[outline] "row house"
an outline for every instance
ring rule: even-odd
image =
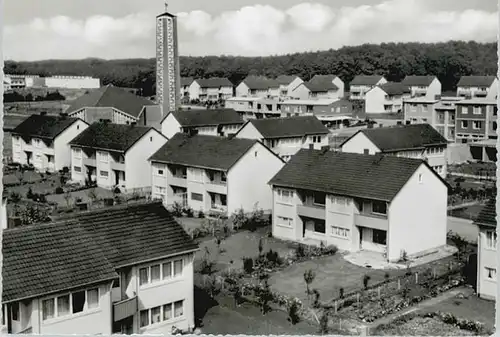
[[[479,227],[479,231],[477,255],[477,287],[476,291],[479,297],[486,299],[492,300],[496,299],[498,287],[497,284],[498,248],[497,235],[496,198],[491,198],[480,212],[478,216],[473,223]]]
[[[496,76],[462,76],[457,84],[457,96],[467,98],[469,99],[474,98],[483,98],[491,100],[496,100],[498,92],[498,80]]]
[[[328,145],[328,139],[329,131],[317,117],[313,116],[295,116],[291,117],[287,117],[267,119],[250,120],[236,133],[235,137],[247,139],[259,140],[286,162],[298,151],[302,148],[307,148],[312,147],[318,149]]]
[[[161,110],[150,100],[132,93],[124,89],[109,84],[98,89],[94,89],[74,100],[64,113],[70,117],[79,118],[90,124],[97,122],[106,120],[112,123],[119,124],[130,124],[135,123],[138,125],[146,126],[153,122],[161,120]]]
[[[350,101],[342,99],[317,99],[315,100],[289,100],[283,101],[280,105],[282,114],[281,115],[282,117],[286,117],[308,115],[314,115],[326,126],[330,129],[342,128],[344,125],[348,125],[353,119],[353,107]]]
[[[190,84],[189,89],[189,100],[200,100],[201,102],[205,102],[210,101],[215,102],[219,100],[225,100],[233,96],[233,91],[234,87],[233,83],[226,78],[222,78],[214,77],[215,78],[200,79],[196,79]]]
[[[63,116],[31,115],[16,127],[12,132],[12,156],[13,162],[25,165],[33,165],[36,170],[44,172],[53,172],[61,170],[64,167],[70,167],[71,163],[71,151],[68,143],[75,137],[84,131],[88,127],[87,123],[77,118],[70,118]]]
[[[435,170],[441,177],[445,178],[447,174],[447,147],[448,141],[429,124],[412,124],[387,127],[370,128],[360,130],[343,142],[340,146],[342,152],[365,154],[375,154],[379,153],[398,157],[402,157],[425,160],[431,168]]]
[[[43,87],[43,78],[38,75],[28,75],[8,74],[4,74],[4,79],[9,83],[10,89],[20,89],[32,87]]]
[[[388,261],[398,261],[405,252],[409,256],[424,254],[446,245],[446,226],[448,185],[425,161],[394,156],[372,155],[305,149],[301,149],[268,183],[273,187],[274,199],[272,230],[273,237],[309,244],[332,244],[345,251],[355,252],[363,250],[379,253]]]
[[[440,80],[435,76],[417,76],[413,75],[411,76],[407,76],[403,79],[402,84],[410,88],[411,97],[424,97],[428,99],[436,99],[442,95],[442,86]]]
[[[376,86],[367,92],[365,98],[365,111],[367,114],[396,113],[402,112],[404,100],[409,99],[411,95],[410,87],[398,82],[388,82],[381,85]]]
[[[302,83],[303,83],[303,80],[299,77],[295,75],[281,75],[276,78],[276,82],[278,82],[279,86],[279,98],[282,99],[288,99],[295,88]]]
[[[251,212],[256,206],[268,212],[272,207],[272,192],[267,183],[272,176],[282,168],[284,162],[264,145],[258,141],[246,139],[229,138],[203,135],[190,135],[179,133],[173,137],[149,159],[152,166],[152,194],[154,198],[161,199],[166,206],[177,204],[206,213],[216,212],[225,215],[230,215],[242,208],[246,212]]]
[[[302,83],[295,88],[291,93],[291,97],[294,99],[308,100],[311,99],[340,99],[344,97],[344,83],[338,76],[334,75],[315,75],[308,81]]]
[[[199,247],[159,202],[119,206],[77,214],[58,219],[53,222],[3,230],[2,309],[8,334],[64,335],[77,334],[88,335],[135,334],[171,334],[174,327],[190,333],[195,327],[194,309],[193,258]]]
[[[351,100],[364,100],[366,93],[376,86],[378,86],[387,83],[387,80],[383,76],[379,75],[359,75],[354,77],[354,78],[350,83],[350,96]]]
[[[193,77],[181,77],[180,84],[180,91],[181,89],[180,97],[183,99],[187,99],[189,104],[190,97],[190,93],[189,90],[192,83],[193,83],[194,79]]]
[[[148,189],[151,185],[150,175],[145,173],[151,170],[148,158],[167,142],[167,138],[154,128],[129,125],[113,124],[105,122],[100,122],[91,125],[77,137],[70,141],[71,151],[71,180],[84,185],[93,184],[106,189],[113,189],[117,187],[124,192],[140,189]]]
[[[237,111],[245,120],[252,119],[272,118],[276,117],[280,117],[281,113],[281,103],[279,100],[259,97],[232,97],[225,101],[225,107]]]
[[[280,84],[275,80],[262,76],[256,76],[250,75],[243,80],[236,88],[236,97],[250,97],[271,98],[275,98],[277,99],[280,95]]]
[[[167,114],[161,123],[161,131],[167,138],[171,138],[177,133],[181,132],[185,133],[194,132],[205,135],[226,136],[236,133],[244,123],[243,119],[240,114],[233,109],[205,109],[201,110],[195,109],[190,110],[183,110],[173,111]]]
[[[473,99],[466,99],[456,102],[456,142],[467,143],[483,140],[496,139],[497,137],[497,113],[498,109],[496,100],[491,100],[483,98],[477,98]]]

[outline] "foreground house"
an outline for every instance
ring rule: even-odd
[[[379,75],[359,75],[354,77],[354,78],[350,83],[350,98],[353,100],[364,100],[367,92],[376,86],[387,83],[387,80],[383,76]]]
[[[441,83],[436,76],[407,76],[403,79],[402,84],[410,88],[411,97],[424,97],[428,99],[436,99],[440,97],[442,93],[442,87]]]
[[[361,250],[367,250],[382,253],[390,261],[398,261],[405,251],[408,256],[424,253],[446,245],[447,192],[447,183],[440,177],[422,160],[380,155],[369,155],[318,150],[302,149],[269,182],[274,192],[273,225],[273,237],[300,242],[322,243],[335,245],[340,249],[353,252]]]
[[[334,75],[316,75],[308,81],[302,83],[295,88],[291,93],[291,97],[295,99],[300,99],[304,100],[313,99],[339,99],[343,98],[344,94],[344,83],[338,76]]]
[[[135,123],[142,126],[149,125],[161,119],[161,110],[151,101],[143,97],[134,94],[122,88],[116,87],[110,84],[98,89],[93,90],[74,100],[64,113],[71,117],[79,118],[90,124],[101,121],[106,120],[112,123],[121,124],[128,124]]]
[[[370,114],[383,113],[398,113],[402,112],[404,99],[405,100],[410,98],[410,88],[399,82],[388,82],[374,87],[366,93],[365,100],[365,112]]]
[[[364,154],[373,154],[380,153],[399,157],[403,157],[426,160],[429,165],[440,175],[445,179],[447,172],[447,147],[448,141],[429,124],[413,124],[409,125],[402,125],[387,127],[361,129],[341,144],[341,151],[344,152]]]
[[[329,131],[317,117],[313,116],[297,116],[295,117],[274,118],[268,119],[250,120],[236,133],[235,137],[239,138],[259,140],[285,161],[289,160],[294,154],[302,148],[308,148],[312,146],[317,149],[319,149],[328,144],[328,137]]]
[[[27,118],[12,131],[12,153],[13,162],[25,165],[33,165],[36,170],[53,172],[61,170],[64,167],[70,167],[71,163],[71,153],[69,142],[87,128],[89,125],[80,119],[54,116],[40,115],[32,115]]]
[[[167,114],[161,123],[161,128],[162,134],[169,138],[173,137],[176,133],[181,132],[186,133],[194,131],[199,134],[225,136],[236,133],[244,123],[243,119],[239,113],[232,109],[205,109],[201,110],[195,109],[190,110],[180,110],[171,112]]]
[[[495,300],[497,293],[497,267],[498,255],[497,251],[498,247],[497,238],[496,200],[496,197],[488,201],[488,202],[478,216],[474,223],[479,227],[478,249],[477,262],[477,293],[479,297],[492,300]]]
[[[72,166],[70,170],[71,174],[71,180],[82,184],[90,184],[95,183],[100,187],[107,189],[119,188],[124,192],[147,189],[151,186],[150,173],[151,168],[148,158],[162,146],[168,139],[159,132],[153,128],[130,125],[124,125],[102,122],[93,124],[70,142],[72,154],[71,160]]]
[[[272,176],[282,168],[284,164],[282,160],[266,147],[259,142],[254,140],[201,135],[190,136],[179,132],[172,138],[150,158],[152,169],[152,194],[154,198],[162,199],[165,205],[171,206],[177,203],[185,207],[189,207],[195,211],[216,212],[229,215],[240,209],[250,213],[256,206],[260,209],[267,210],[272,209],[272,192],[267,183]]]
[[[189,332],[194,328],[194,308],[193,259],[198,247],[160,203],[119,206],[77,214],[50,223],[3,230],[3,271],[2,308],[9,333],[110,335],[114,333],[139,334],[171,334],[173,326]]]
[[[196,79],[190,84],[189,89],[189,96],[192,101],[197,99],[203,102],[211,101],[215,102],[219,100],[225,100],[233,96],[233,91],[234,85],[226,78],[215,78],[200,79]]]
[[[462,76],[457,84],[457,96],[467,98],[469,99],[474,98],[483,98],[491,100],[496,100],[498,92],[498,79],[494,76]]]

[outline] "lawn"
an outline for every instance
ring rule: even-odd
[[[454,209],[449,211],[448,214],[450,216],[460,218],[473,220],[476,219],[479,214],[484,207],[484,205],[480,204],[476,204],[478,205],[473,205],[462,208]]]
[[[483,175],[487,174],[491,176],[495,176],[496,172],[496,163],[476,162],[467,162],[467,163],[451,165],[448,168],[450,172],[454,172],[466,174],[477,175]]]
[[[98,187],[78,191],[70,192],[71,197],[69,200],[70,204],[74,204],[77,198],[81,198],[83,202],[88,202],[92,201],[89,195],[90,191],[94,190],[98,199],[108,198],[112,198],[114,195],[112,191],[108,190]],[[65,194],[53,194],[46,197],[48,202],[54,202],[61,206],[67,206],[67,202],[65,198]]]
[[[383,336],[475,336],[474,332],[463,330],[450,324],[447,324],[436,318],[431,318],[415,317],[409,321],[399,324],[394,324],[389,327],[382,327],[373,331],[372,335]]]

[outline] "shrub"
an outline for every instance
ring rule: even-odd
[[[183,209],[182,205],[178,202],[174,202],[173,206],[172,207],[172,212],[175,217],[182,217],[183,213]]]
[[[323,311],[323,313],[320,318],[319,323],[319,333],[324,334],[328,334],[329,329],[328,326],[329,319],[328,317],[328,313],[327,311]]]
[[[340,299],[343,299],[344,297],[344,288],[342,287],[340,288],[339,289],[339,295]]]
[[[31,188],[32,187],[30,187],[27,192],[26,197],[28,199],[29,199],[33,200],[35,195],[34,194]]]
[[[368,287],[368,283],[371,278],[370,276],[365,274],[363,277],[363,283],[364,289],[367,289]]]
[[[114,194],[120,194],[121,192],[120,188],[119,187],[115,187],[113,191]]]
[[[232,222],[233,226],[233,228],[238,229],[243,228],[245,227],[248,220],[248,219],[243,209],[241,208],[235,212],[231,215],[230,220]]]
[[[265,257],[271,266],[279,266],[283,264],[283,260],[282,259],[279,255],[278,252],[271,250],[270,250],[266,253]]]
[[[305,271],[303,276],[306,284],[306,294],[310,295],[310,288],[309,288],[311,284],[315,278],[316,275],[315,274],[311,269]]]
[[[252,258],[248,258],[246,257],[244,258],[243,259],[243,269],[245,273],[250,274],[254,271],[254,262]]]
[[[291,302],[291,303],[288,307],[288,320],[294,325],[300,322],[299,308],[300,310],[299,303],[295,300]]]
[[[187,207],[183,209],[183,213],[186,214],[187,217],[190,218],[194,217],[194,212],[192,208],[191,207]]]
[[[313,307],[315,308],[319,308],[320,306],[320,301],[319,303],[320,295],[320,294],[318,290],[317,289],[313,289],[312,294],[313,292],[314,298]]]
[[[55,190],[55,194],[63,194],[64,192],[63,188],[61,187],[57,187]]]
[[[46,196],[43,194],[38,194],[38,201],[42,203],[47,203]]]
[[[205,215],[203,211],[201,209],[198,213],[198,218],[205,218]]]
[[[69,173],[69,168],[66,166],[65,165],[62,169],[62,173],[66,174]]]
[[[306,246],[303,244],[299,243],[295,250],[295,255],[297,259],[298,259],[302,258],[306,256]]]

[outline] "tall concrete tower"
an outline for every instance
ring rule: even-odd
[[[168,5],[165,0],[165,12],[156,17],[156,101],[162,108],[162,116],[164,116],[169,112],[178,109],[180,105],[180,70],[178,46],[177,25],[177,18],[168,12]]]

